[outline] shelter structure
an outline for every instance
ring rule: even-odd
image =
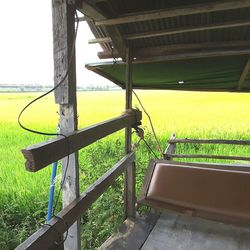
[[[176,143],[217,143],[250,145],[250,141],[202,140],[186,141],[182,139],[171,138],[162,161],[153,161],[150,165],[139,202],[158,209],[166,209],[203,217],[207,219],[236,224],[244,227],[234,227],[215,222],[169,213],[157,222],[158,216],[154,214],[145,219],[136,218],[135,173],[135,154],[131,148],[131,128],[137,129],[141,122],[142,115],[140,111],[132,109],[132,88],[181,90],[250,92],[249,74],[250,64],[250,0],[147,0],[52,0],[53,16],[55,87],[55,102],[60,105],[60,125],[63,136],[22,150],[25,157],[27,170],[35,172],[62,158],[65,177],[63,189],[63,210],[55,217],[24,242],[16,249],[80,249],[80,231],[79,218],[90,206],[121,174],[125,173],[124,202],[124,211],[126,219],[119,236],[109,239],[101,248],[106,249],[151,249],[154,244],[162,242],[162,238],[168,239],[168,248],[199,249],[204,245],[202,239],[207,240],[207,249],[227,249],[229,242],[238,249],[249,249],[250,204],[247,198],[250,192],[250,173],[248,165],[196,164],[172,162],[173,157],[193,157],[185,155],[177,155],[174,151]],[[75,67],[75,27],[78,20],[87,21],[95,37],[88,43],[99,43],[103,51],[98,53],[99,59],[110,58],[114,60],[108,63],[87,64],[87,68],[111,80],[126,90],[126,107],[122,116],[82,129],[77,128],[76,76]],[[125,156],[112,168],[83,193],[79,195],[78,150],[108,135],[125,128]],[[211,232],[214,228],[218,236],[216,241],[211,240]],[[75,10],[80,11],[84,16],[75,18]],[[68,236],[64,244],[60,244],[66,231]],[[210,190],[208,185],[214,182],[214,190]],[[228,190],[234,183],[238,188]],[[162,228],[168,229],[164,234],[160,234]],[[187,235],[194,235],[192,242]],[[179,184],[183,180],[185,187]],[[195,155],[199,158],[208,156]]]

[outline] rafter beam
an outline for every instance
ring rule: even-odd
[[[114,26],[109,26],[111,27],[106,27],[106,31],[108,34],[108,35],[112,40],[113,46],[118,50],[120,55],[125,58],[126,50],[124,38],[122,37],[118,28]],[[106,18],[91,2],[91,0],[84,0],[83,2],[82,0],[82,5],[81,7],[84,13],[95,20],[100,20]]]
[[[184,51],[189,52],[194,52],[198,50],[203,50],[203,51],[211,49],[226,48],[236,48],[241,49],[245,47],[249,47],[250,43],[250,41],[248,40],[245,40],[241,41],[237,41],[215,42],[209,42],[203,43],[189,44],[191,43],[185,44],[168,45],[152,47],[140,48],[134,50],[133,57],[141,58],[142,57],[149,57],[165,55],[181,52],[182,54]],[[104,59],[116,57],[120,57],[118,53],[115,49],[112,53],[108,51],[99,52],[97,56],[101,59]]]
[[[76,23],[77,21],[81,22],[86,21],[90,21],[92,20],[88,17],[86,16],[82,16],[78,18],[78,19],[79,20],[75,19]]]
[[[250,19],[246,19],[248,20],[240,20],[227,22],[208,24],[204,25],[192,26],[181,27],[172,29],[153,31],[148,32],[132,33],[133,34],[124,35],[125,40],[135,40],[137,39],[161,36],[171,35],[184,33],[201,31],[228,28],[238,27],[245,26],[249,26],[250,24]],[[93,39],[89,40],[89,43],[93,44],[94,43],[99,43],[110,42],[112,38],[108,37],[105,37],[101,38]]]
[[[183,27],[171,29],[154,31],[137,33],[126,35],[124,36],[126,40],[132,40],[144,38],[154,37],[161,36],[178,34],[192,32],[202,31],[220,29],[226,28],[230,28],[250,25],[250,18],[246,20],[231,21],[229,22],[217,23],[204,25],[192,26]]]
[[[250,55],[250,45],[248,48],[240,49],[236,49],[218,50],[200,51],[183,53],[163,55],[159,56],[141,58],[137,58],[136,62],[142,62],[140,63],[147,62],[167,61],[178,60],[183,60],[201,58],[207,58],[218,57],[229,56],[246,55]]]
[[[105,37],[101,38],[91,39],[88,40],[88,44],[104,43],[112,42],[112,39],[109,37]]]
[[[215,2],[209,3],[211,2],[200,4],[196,4],[178,8],[164,9],[145,12],[140,12],[127,15],[116,18],[109,19],[97,20],[95,23],[96,26],[107,26],[120,24],[137,22],[144,21],[160,19],[165,18],[195,14],[206,13],[234,9],[241,8],[250,7],[250,0],[233,0],[229,1],[225,0],[223,1]]]
[[[242,88],[242,86],[250,70],[250,57],[249,57],[245,65],[241,75],[237,86],[237,89],[239,92]]]

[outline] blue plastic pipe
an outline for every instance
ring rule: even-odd
[[[52,171],[51,182],[49,196],[48,209],[47,218],[47,222],[52,218],[53,208],[54,191],[55,187],[55,181],[56,177],[57,169],[58,162],[54,162],[56,163],[53,163],[52,167]]]
[[[53,211],[53,205],[54,193],[55,185],[57,170],[58,162],[54,162],[52,166],[51,184],[50,187],[49,196],[48,209],[46,222],[47,222],[51,219],[53,214],[52,215]],[[57,130],[57,134],[61,133],[60,132],[60,127],[58,124]]]

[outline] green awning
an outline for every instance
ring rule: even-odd
[[[239,79],[248,59],[248,56],[234,56],[228,57],[220,57],[196,59],[180,60],[176,61],[133,63],[133,88],[140,89],[155,89],[178,90],[188,90],[192,91],[196,90],[201,91],[237,91],[237,87]],[[91,64],[87,64],[86,67],[100,75],[112,81],[123,88],[125,85],[125,74],[126,64],[120,61],[115,63],[110,62]],[[244,82],[241,92],[250,92],[250,76],[248,76]]]

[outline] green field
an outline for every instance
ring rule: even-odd
[[[17,126],[17,117],[22,107],[39,94],[35,93],[4,94],[0,93],[0,141],[1,145],[0,152],[0,250],[12,249],[26,238],[43,223],[46,216],[46,212],[51,170],[51,166],[36,173],[25,172],[24,161],[20,149],[32,144],[49,139],[44,136],[34,135],[24,131]],[[165,91],[137,91],[145,107],[150,114],[161,142],[163,149],[171,133],[175,132],[178,137],[203,138],[250,139],[250,94],[216,93],[183,92]],[[101,243],[117,226],[122,220],[122,177],[109,189],[108,194],[102,196],[81,219],[83,233],[82,242],[84,249],[93,249]],[[122,157],[124,141],[123,132],[118,132],[80,151],[80,180],[81,192]],[[120,115],[123,111],[125,98],[123,90],[112,92],[82,92],[78,94],[78,104],[79,124],[80,128],[100,121]],[[54,103],[52,94],[32,106],[24,115],[22,120],[24,124],[31,128],[54,133],[58,120],[57,107]],[[182,146],[176,150],[192,153],[198,151],[204,153],[213,151],[214,154],[243,155],[250,155],[250,149],[242,146],[220,146],[212,147],[206,146],[194,147]],[[137,187],[139,191],[148,159],[153,157],[142,143],[137,152]],[[144,114],[143,124],[146,134],[146,138],[152,146],[154,143],[148,121]],[[139,107],[138,103],[135,99],[134,105]],[[136,136],[132,140],[137,141]]]

